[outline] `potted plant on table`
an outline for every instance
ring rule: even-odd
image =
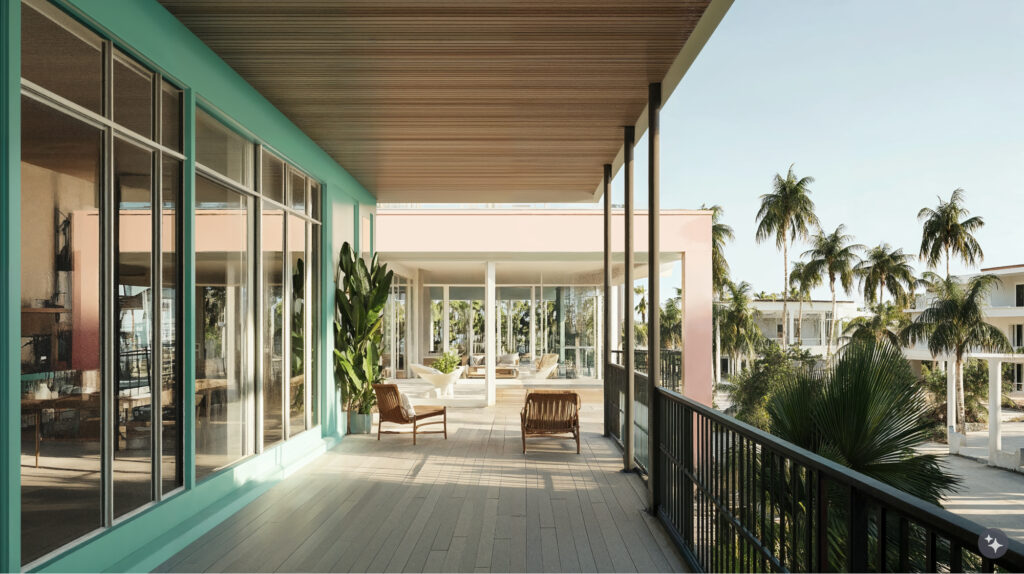
[[[355,256],[347,241],[341,248],[336,294],[335,339],[334,357],[336,386],[341,392],[348,415],[348,433],[369,433],[372,426],[372,409],[377,404],[373,386],[384,381],[380,352],[383,337],[382,328],[384,313],[394,273],[380,263],[375,254],[368,267],[364,260]]]

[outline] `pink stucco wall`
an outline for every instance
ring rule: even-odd
[[[429,254],[474,253],[486,260],[486,255],[562,253],[598,254],[603,252],[603,214],[601,210],[410,210],[378,210],[376,236],[377,251],[384,254]],[[663,210],[661,214],[661,252],[683,253],[684,325],[684,367],[685,395],[710,406],[712,399],[712,362],[711,215],[709,211]],[[634,252],[647,252],[647,213],[637,212],[634,221]],[[613,216],[612,244],[615,251],[622,252],[624,248],[624,219],[620,209]],[[638,256],[637,263],[643,263],[646,258]]]

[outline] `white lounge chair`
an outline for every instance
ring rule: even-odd
[[[438,397],[444,396],[451,397],[454,395],[454,384],[460,378],[465,367],[461,366],[456,368],[450,373],[443,373],[436,369],[419,364],[411,364],[411,368],[414,373],[434,386]]]
[[[555,354],[544,354],[537,363],[535,372],[532,377],[534,379],[545,379],[549,378],[558,366],[559,362],[559,355]]]

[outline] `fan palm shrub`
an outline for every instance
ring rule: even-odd
[[[819,225],[814,203],[810,197],[810,186],[815,180],[811,177],[798,178],[791,165],[785,177],[780,174],[774,175],[772,192],[761,196],[761,205],[756,215],[757,227],[755,237],[758,244],[774,236],[776,248],[783,251],[783,292],[789,285],[789,263],[788,250],[797,238],[803,239],[807,237],[811,229]],[[786,345],[788,333],[787,321],[783,320],[783,346]],[[783,293],[783,318],[788,315],[787,303],[788,297]]]
[[[340,253],[338,284],[335,295],[336,312],[334,361],[336,385],[341,391],[348,411],[361,415],[369,415],[376,402],[373,385],[384,380],[381,360],[382,330],[384,312],[394,274],[374,256],[368,266],[365,260],[356,256],[347,241],[342,247]]]
[[[1001,281],[997,276],[989,274],[975,276],[963,283],[948,276],[941,278],[930,272],[923,278],[928,286],[929,304],[920,315],[902,331],[901,338],[907,344],[915,344],[919,341],[926,341],[932,356],[951,355],[954,359],[957,412],[957,421],[948,421],[947,424],[954,423],[958,432],[963,432],[966,413],[963,374],[963,357],[969,351],[1002,352],[1012,352],[1012,348],[1006,336],[1001,330],[987,322],[985,307],[990,291]]]
[[[836,313],[836,282],[838,281],[845,294],[853,288],[854,268],[859,260],[857,252],[863,249],[862,245],[852,243],[853,239],[852,235],[844,234],[845,226],[841,224],[833,232],[827,233],[821,229],[811,238],[811,249],[802,254],[809,259],[805,272],[827,278],[831,294],[832,316],[829,326],[826,359],[832,355],[832,343],[835,337]]]
[[[914,449],[928,440],[930,429],[927,402],[908,363],[899,348],[887,342],[870,339],[855,341],[844,347],[830,365],[819,371],[802,370],[775,392],[766,406],[772,434],[856,471],[872,477],[932,503],[939,504],[944,496],[955,491],[960,479],[949,473],[936,455],[919,454]]]

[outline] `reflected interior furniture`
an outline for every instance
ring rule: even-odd
[[[459,366],[450,373],[445,373],[433,368],[418,364],[412,364],[411,367],[414,373],[434,386],[438,397],[445,396],[451,397],[454,393],[454,384],[461,376],[466,367]]]
[[[86,393],[78,395],[68,395],[60,397],[47,399],[36,399],[22,398],[21,403],[21,410],[22,414],[34,415],[35,468],[39,468],[40,446],[43,439],[41,431],[43,410],[54,410],[54,420],[59,419],[61,411],[71,410],[85,412],[94,412],[98,414],[101,407],[99,393]],[[100,440],[100,425],[85,424],[81,428],[92,429],[93,433],[82,433],[78,439],[95,440]],[[87,419],[87,423],[93,419]]]
[[[412,424],[413,445],[416,445],[417,434],[444,434],[445,441],[447,437],[447,421],[446,406],[415,406],[415,416],[408,417],[402,407],[401,398],[396,384],[382,384],[373,385],[377,399],[379,415],[377,439],[380,440],[380,434],[408,434],[408,431],[383,431],[381,427],[386,422],[397,424]],[[443,430],[437,431],[424,431],[418,430],[422,427],[437,424],[443,425]],[[438,416],[443,419],[439,421],[420,422]]]
[[[559,358],[558,354],[551,353],[553,354],[544,354],[537,363],[536,369],[533,378],[540,379],[545,379],[550,378],[552,374],[556,371],[559,362]]]
[[[523,453],[526,454],[526,441],[528,437],[550,436],[568,434],[576,441],[577,454],[580,454],[580,423],[579,414],[581,403],[579,394],[573,391],[549,390],[535,390],[529,392],[526,397],[525,404],[521,412],[521,425]]]
[[[518,355],[507,354],[500,356],[495,367],[495,377],[499,379],[515,379],[519,377],[520,373]],[[477,379],[486,377],[486,362],[485,355],[479,355],[477,360],[471,361],[467,373],[467,378],[472,378]]]

